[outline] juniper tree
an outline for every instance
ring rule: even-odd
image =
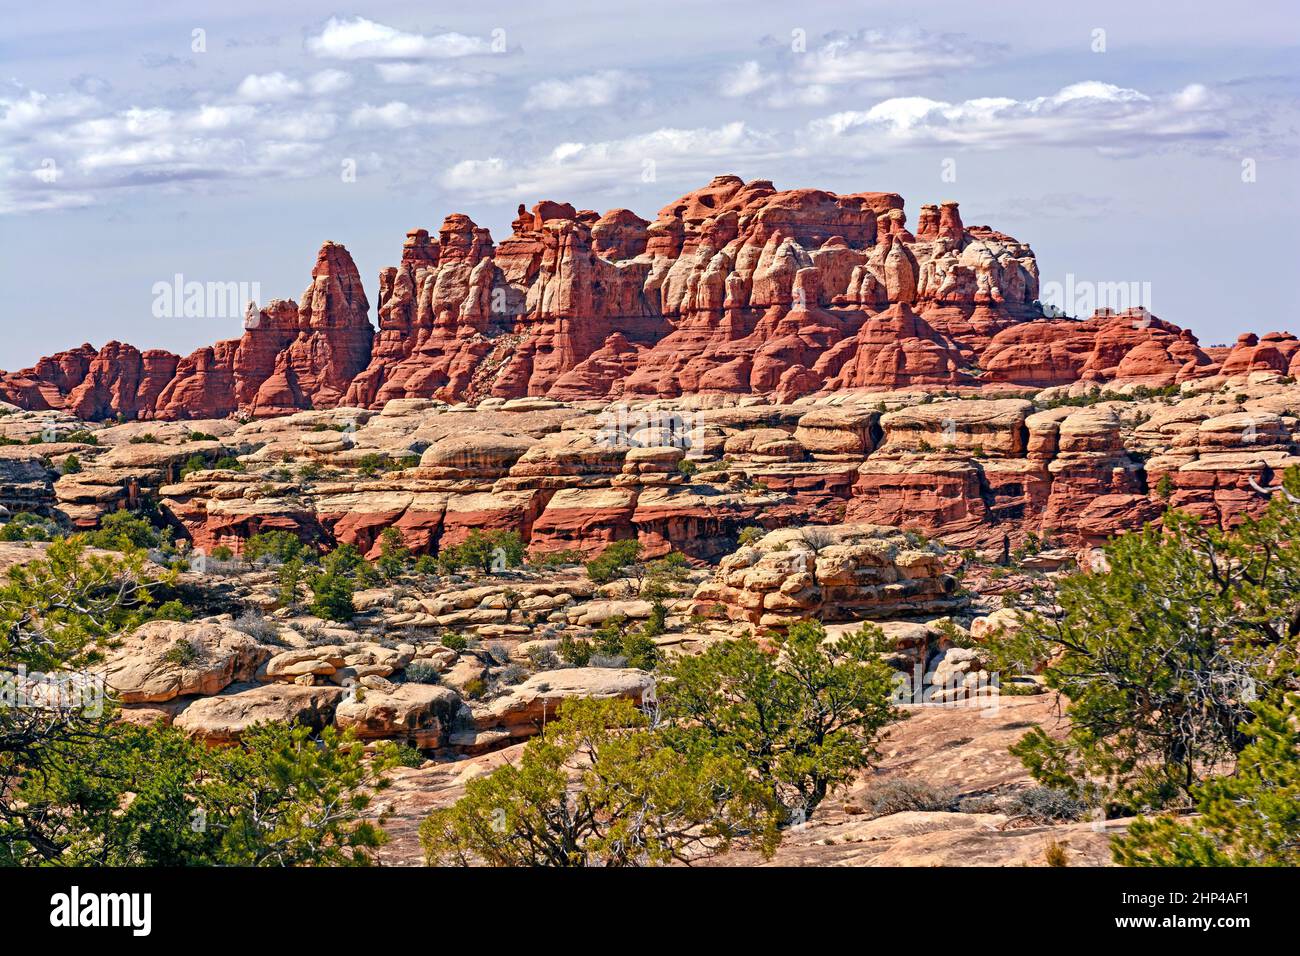
[[[1026,614],[1013,636],[993,643],[1000,668],[1041,666],[1048,685],[1061,691],[1068,701],[1069,733],[1060,741],[1038,727],[1012,748],[1042,783],[1092,793],[1116,812],[1190,803],[1195,785],[1207,776],[1229,770],[1250,738],[1241,727],[1252,718],[1250,703],[1292,683],[1300,632],[1300,473],[1292,471],[1264,513],[1227,532],[1187,514],[1169,513],[1162,524],[1116,538],[1104,547],[1104,569],[1068,576],[1055,592],[1056,613]]]

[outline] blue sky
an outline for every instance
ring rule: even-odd
[[[987,223],[1033,244],[1045,282],[1146,283],[1154,312],[1217,344],[1248,330],[1300,329],[1294,315],[1300,23],[1291,3],[1041,4],[770,2],[654,3],[356,3],[330,11],[314,3],[182,2],[15,4],[4,0],[0,56],[0,253],[7,335],[0,339],[0,367],[14,370],[58,349],[116,339],[183,352],[240,333],[239,320],[155,318],[153,285],[181,273],[187,281],[258,283],[264,299],[300,296],[321,241],[342,241],[355,256],[374,304],[377,270],[396,261],[407,228],[437,228],[446,213],[464,211],[503,239],[518,203],[550,198],[600,210],[626,205],[645,216],[720,172],[839,191],[894,190],[905,196],[912,222],[921,203],[957,199],[967,224]]]

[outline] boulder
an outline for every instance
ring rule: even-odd
[[[270,657],[271,651],[248,636],[228,625],[214,622],[192,622],[155,621],[144,624],[127,636],[111,652],[104,670],[107,685],[121,702],[127,704],[166,702],[179,697],[217,694],[232,683],[250,681],[263,663]]]

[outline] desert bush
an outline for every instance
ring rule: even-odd
[[[493,570],[493,566],[499,555],[507,568],[519,567],[523,563],[525,551],[522,539],[517,532],[500,530],[485,532],[475,528],[461,544],[441,549],[438,555],[439,569],[445,573],[452,573],[464,569],[473,569],[486,573]]]
[[[1111,841],[1115,862],[1132,866],[1300,866],[1300,696],[1290,692],[1252,704],[1253,719],[1242,729],[1249,738],[1233,775],[1210,779],[1193,790],[1199,817],[1187,821],[1170,815],[1135,820],[1126,832]]]
[[[407,681],[422,684],[438,684],[441,679],[441,673],[434,664],[426,660],[415,660],[406,666],[404,673]]]
[[[606,584],[621,576],[621,573],[639,560],[641,545],[634,539],[613,542],[607,546],[600,556],[587,562],[586,568],[589,578],[597,584]]]
[[[662,667],[658,684],[660,705],[682,747],[718,748],[742,756],[792,814],[810,815],[828,793],[874,763],[883,727],[903,715],[893,707],[894,673],[882,662],[868,640],[855,633],[830,641],[818,622],[798,622],[779,638],[779,653],[772,654],[752,636],[714,644],[698,655],[678,657]]]
[[[527,668],[518,663],[511,663],[503,669],[498,678],[501,683],[506,686],[512,686],[524,682],[529,676],[529,672]]]
[[[159,547],[171,541],[170,529],[162,530],[156,529],[146,517],[126,510],[109,512],[100,519],[100,527],[96,530],[82,533],[81,537],[89,546],[111,550],[122,551],[134,548],[150,549]]]
[[[1088,804],[1069,790],[1050,787],[1040,786],[1030,788],[1014,794],[1008,804],[1007,809],[1009,813],[1028,817],[1037,823],[1048,823],[1065,820],[1072,821],[1080,819],[1088,811]]]
[[[1048,687],[1060,690],[1069,701],[1070,732],[1060,740],[1039,728],[1030,731],[1013,749],[1039,783],[1104,803],[1111,815],[1169,806],[1190,807],[1197,784],[1232,767],[1250,737],[1241,729],[1253,717],[1249,704],[1292,681],[1296,639],[1300,636],[1300,471],[1292,469],[1262,516],[1249,518],[1227,532],[1184,513],[1168,513],[1160,524],[1113,539],[1105,546],[1106,569],[1065,577],[1052,597],[1060,615],[1024,614],[1020,627],[990,645],[991,669],[1022,674],[1041,667]]]
[[[256,562],[262,559],[270,560],[281,563],[300,557],[306,557],[306,549],[297,535],[285,530],[273,529],[251,535],[244,543],[242,551],[243,557],[250,562]]]
[[[935,785],[909,778],[890,778],[874,784],[860,800],[865,811],[875,816],[885,816],[901,812],[914,811],[930,812],[953,811],[958,808],[958,794],[952,788]]]
[[[283,644],[279,626],[256,609],[247,607],[233,622],[231,626],[261,643],[276,645]]]

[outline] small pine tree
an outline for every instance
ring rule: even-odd
[[[341,623],[349,621],[354,617],[356,612],[353,600],[354,585],[352,579],[343,571],[336,567],[326,567],[311,580],[313,599],[309,607],[310,612],[320,618]]]
[[[396,528],[390,527],[381,532],[381,554],[376,563],[379,571],[385,579],[392,580],[401,576],[410,562],[410,551],[403,543],[400,532]]]
[[[1183,822],[1175,817],[1140,818],[1133,822],[1125,835],[1115,837],[1111,845],[1116,863],[1132,866],[1300,866],[1300,695],[1289,694],[1279,703],[1259,702],[1253,705],[1254,720],[1244,728],[1252,740],[1242,751],[1235,774],[1208,780],[1195,790],[1200,818]]]

